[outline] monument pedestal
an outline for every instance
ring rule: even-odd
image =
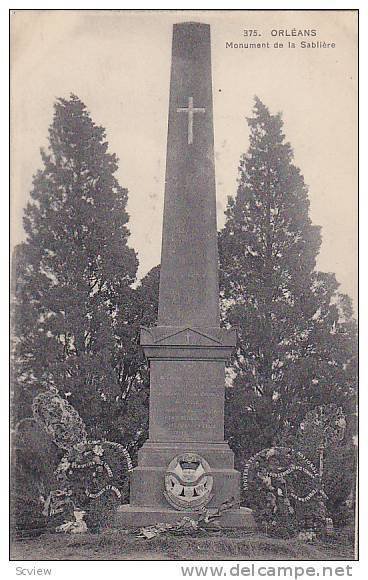
[[[145,526],[160,522],[174,523],[186,516],[197,519],[204,508],[219,508],[224,502],[233,501],[236,505],[240,504],[240,473],[234,469],[234,455],[224,438],[224,400],[225,362],[234,347],[236,337],[234,331],[212,327],[167,327],[160,326],[141,330],[141,343],[150,365],[150,438],[138,452],[138,465],[131,474],[130,505],[121,506],[116,515],[115,524],[126,528]],[[224,527],[251,528],[255,526],[251,510],[244,508],[234,508],[223,513],[217,520]]]
[[[174,524],[186,516],[196,520],[202,512],[200,508],[196,510],[180,510],[170,507],[165,495],[165,473],[172,458],[189,451],[194,452],[206,460],[211,467],[211,474],[213,478],[212,498],[206,503],[205,508],[217,508],[224,502],[233,498],[235,503],[239,503],[240,483],[240,473],[233,468],[233,453],[225,442],[218,444],[184,442],[173,444],[152,442],[147,441],[139,452],[138,466],[132,471],[131,484],[130,504],[121,506],[118,510],[115,517],[115,525],[126,528],[133,528],[153,525],[159,522]],[[216,520],[222,527],[231,528],[255,528],[254,518],[250,509],[244,507],[231,509],[225,512]]]
[[[138,467],[133,470],[131,481],[131,487],[130,502],[132,506],[149,507],[155,506],[168,507],[168,502],[165,492],[165,475],[173,458],[185,454],[195,454],[202,458],[208,463],[213,479],[213,486],[211,492],[212,498],[206,503],[206,507],[217,507],[232,498],[238,504],[240,500],[240,473],[234,469],[233,454],[226,443],[220,444],[204,444],[189,442],[184,442],[171,445],[147,442],[140,451]]]

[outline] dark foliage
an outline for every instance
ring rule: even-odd
[[[142,383],[140,374],[141,360],[137,352],[137,314],[132,318],[132,311],[136,312],[137,293],[133,288],[138,264],[134,250],[128,247],[127,190],[120,186],[115,177],[118,159],[109,153],[104,129],[93,122],[84,104],[73,94],[69,100],[58,99],[49,133],[49,150],[41,152],[44,167],[34,177],[31,198],[24,215],[24,227],[28,238],[14,251],[14,297],[13,316],[14,362],[13,369],[14,413],[16,420],[30,415],[30,406],[35,393],[53,386],[63,395],[68,394],[69,400],[85,421],[91,437],[131,439],[131,431],[126,436],[116,418],[125,413],[134,385]]]
[[[47,526],[47,517],[43,512],[44,502],[54,484],[54,472],[63,453],[56,446],[38,423],[32,419],[25,419],[20,422],[12,438],[11,475],[11,496],[10,500],[11,528],[14,533],[26,532],[32,535],[39,535]]]
[[[226,224],[219,236],[221,293],[224,324],[229,324],[238,330],[237,352],[233,362],[233,387],[227,390],[226,415],[226,433],[240,466],[255,451],[277,444],[288,433],[292,438],[308,410],[318,405],[334,402],[345,410],[354,407],[356,372],[356,328],[350,299],[339,292],[335,274],[318,272],[315,268],[321,241],[320,227],[312,225],[309,215],[308,191],[300,171],[293,163],[293,152],[283,133],[280,113],[273,116],[257,97],[253,117],[248,120],[250,131],[250,147],[240,160],[238,190],[235,199],[229,198]]]

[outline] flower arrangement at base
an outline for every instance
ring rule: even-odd
[[[95,440],[90,442],[87,438],[87,431],[83,421],[75,409],[54,389],[36,396],[33,405],[33,410],[36,421],[41,424],[57,446],[65,452],[55,471],[55,484],[44,504],[43,514],[61,531],[67,531],[74,528],[74,513],[81,510],[85,512],[85,521],[89,530],[96,531],[106,526],[111,518],[111,512],[121,503],[129,499],[129,473],[133,468],[129,453],[124,446],[116,442]]]
[[[129,473],[132,469],[132,463],[128,452],[123,446],[115,442],[103,441],[88,441],[76,445],[64,455],[55,473],[59,488],[69,494],[72,498],[74,505],[86,511],[85,519],[88,527],[92,532],[107,526],[111,513],[122,501],[126,501],[129,495]]]
[[[243,487],[246,505],[252,508],[257,522],[260,528],[269,535],[281,537],[290,537],[304,531],[320,532],[324,527],[326,519],[326,511],[324,502],[326,496],[321,485],[318,473],[314,465],[303,454],[288,447],[272,447],[261,451],[254,455],[246,462],[243,472]]]

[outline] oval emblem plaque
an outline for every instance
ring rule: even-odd
[[[187,452],[175,457],[170,463],[165,474],[165,489],[164,494],[167,500],[175,509],[182,510],[195,510],[200,508],[209,502],[212,497],[213,478],[210,467],[206,460],[197,454],[192,452]]]

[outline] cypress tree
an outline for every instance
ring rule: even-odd
[[[41,152],[43,167],[34,175],[31,199],[24,212],[25,241],[16,248],[14,254],[13,330],[14,346],[14,412],[18,419],[30,415],[30,405],[35,392],[55,386],[75,406],[94,436],[107,436],[111,427],[110,410],[126,397],[134,369],[130,367],[130,375],[123,369],[135,330],[122,334],[119,329],[129,324],[129,312],[134,299],[133,283],[136,278],[138,261],[135,252],[128,245],[127,190],[119,185],[115,175],[119,164],[116,155],[109,152],[105,130],[94,123],[84,104],[73,94],[69,99],[58,99],[55,104],[53,120],[49,130],[49,149]]]
[[[293,163],[293,152],[283,133],[283,122],[280,114],[273,115],[260,100],[256,97],[253,117],[248,119],[250,130],[250,149],[240,159],[238,187],[235,199],[229,198],[224,229],[220,232],[219,243],[222,309],[224,324],[230,324],[238,330],[238,343],[232,369],[233,385],[227,390],[226,423],[227,435],[240,463],[256,451],[292,437],[306,413],[317,405],[335,403],[350,411],[355,390],[356,327],[350,297],[339,293],[335,274],[316,271],[316,260],[321,244],[321,228],[312,224],[309,214],[308,190],[300,171]]]

